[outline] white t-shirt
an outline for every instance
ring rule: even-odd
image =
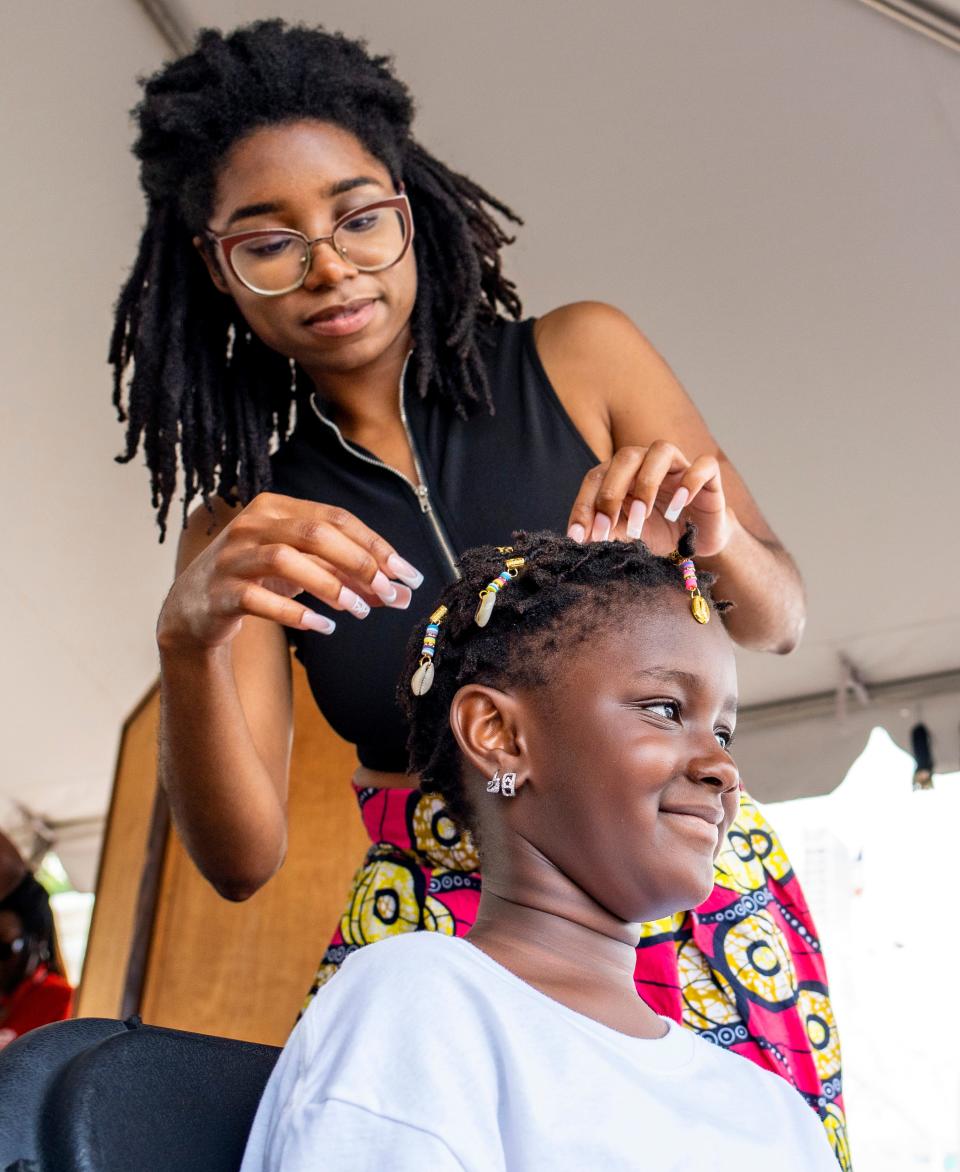
[[[417,931],[360,948],[318,994],[293,1033],[271,1077],[253,1124],[241,1172],[529,1172],[643,1170],[650,1172],[728,1172],[772,1167],[779,1172],[837,1172],[837,1165],[817,1116],[788,1083],[741,1057],[722,1050],[672,1023],[663,1039],[630,1038],[553,1001],[462,939]]]

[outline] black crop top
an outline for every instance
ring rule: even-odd
[[[288,630],[321,712],[339,735],[357,745],[360,762],[371,769],[398,772],[407,770],[406,729],[394,695],[409,633],[422,627],[444,585],[454,578],[453,557],[480,544],[506,544],[515,528],[562,530],[584,474],[599,461],[574,426],[552,388],[534,347],[533,318],[520,323],[501,321],[492,329],[487,360],[495,415],[482,410],[465,421],[446,403],[400,390],[411,442],[422,469],[425,493],[363,449],[348,443],[308,398],[299,403],[295,432],[272,459],[274,492],[345,508],[377,532],[425,575],[407,611],[378,608],[363,622],[341,615],[334,635]],[[317,601],[303,594],[298,598],[311,606]]]

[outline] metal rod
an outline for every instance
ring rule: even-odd
[[[190,51],[193,46],[196,31],[189,17],[182,13],[168,0],[135,0],[139,5],[168,45],[178,56]]]
[[[863,3],[917,32],[921,33],[954,51],[960,51],[960,23],[955,14],[935,3],[922,3],[917,0],[859,0]]]
[[[836,707],[836,690],[832,690],[783,700],[745,706],[740,711],[737,722],[738,736],[742,733],[800,721],[834,716]],[[960,669],[951,671],[912,677],[875,684],[866,684],[870,705],[911,704],[937,695],[956,694],[960,713]]]

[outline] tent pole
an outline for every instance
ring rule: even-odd
[[[955,51],[960,51],[960,26],[954,14],[935,3],[916,0],[859,0],[881,13]]]
[[[178,56],[191,50],[195,36],[195,30],[189,17],[178,9],[174,0],[135,0],[172,51]]]
[[[782,700],[744,706],[740,711],[737,724],[738,733],[768,728],[801,720],[836,716],[836,689]],[[864,684],[871,704],[901,704],[907,706],[932,696],[955,693],[960,694],[960,669],[873,684]]]

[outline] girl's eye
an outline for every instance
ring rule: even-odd
[[[680,710],[678,704],[672,701],[658,701],[642,705],[645,710],[660,715],[669,720],[675,720],[679,718]]]
[[[725,751],[730,749],[733,739],[733,733],[725,729],[717,729],[714,734],[719,744]]]

